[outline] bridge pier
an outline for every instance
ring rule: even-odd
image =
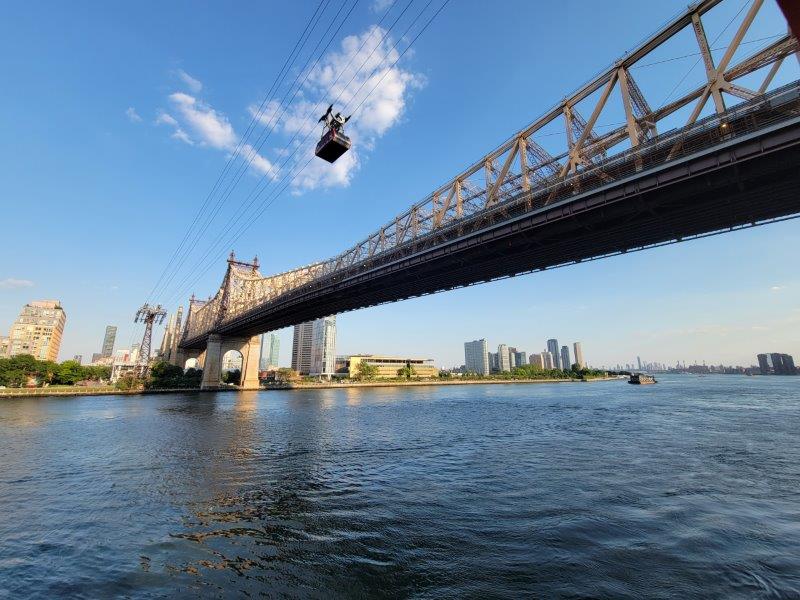
[[[221,364],[223,356],[229,351],[234,350],[239,352],[242,357],[242,364],[240,388],[245,389],[255,389],[259,388],[258,372],[260,357],[260,336],[246,337],[225,337],[218,334],[212,334],[208,337],[203,363],[203,376],[200,389],[207,390],[220,389],[221,385]]]

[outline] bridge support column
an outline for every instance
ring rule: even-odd
[[[234,350],[239,352],[242,357],[240,388],[247,389],[257,389],[259,386],[258,371],[260,359],[260,337],[256,336],[246,338],[232,337],[224,337],[218,334],[211,334],[208,339],[203,362],[203,376],[200,389],[217,389],[221,387],[221,364],[223,356],[229,351]]]

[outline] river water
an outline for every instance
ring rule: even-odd
[[[623,382],[287,391],[109,397],[4,399],[0,404],[0,598],[331,597],[511,598],[516,597],[795,597],[800,597],[800,378],[719,376],[664,376],[656,386],[631,386]]]

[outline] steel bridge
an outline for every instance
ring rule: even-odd
[[[523,130],[367,238],[333,258],[265,278],[256,262],[237,261],[232,252],[225,277],[216,295],[205,302],[192,298],[180,346],[183,356],[199,356],[204,363],[204,386],[218,382],[220,357],[226,349],[239,349],[243,355],[243,385],[257,385],[256,335],[323,316],[716,233],[800,215],[800,81],[773,90],[770,86],[783,61],[799,52],[798,40],[788,33],[735,63],[732,59],[764,1],[752,1],[722,59],[715,64],[705,35],[702,16],[723,0],[705,0],[689,8],[644,43]],[[707,82],[670,103],[654,110],[632,76],[630,68],[685,28],[691,28],[705,67]],[[563,123],[567,147],[554,156],[534,140],[534,135],[553,122]],[[625,124],[600,135],[595,129],[597,119],[612,97],[623,106]],[[658,123],[679,111],[691,108],[686,125],[659,134]],[[738,80],[753,73],[763,73],[758,89],[745,88]],[[578,104],[590,98],[593,108],[587,120],[578,110]],[[707,102],[713,102],[713,115],[699,118]]]

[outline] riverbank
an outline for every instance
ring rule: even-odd
[[[9,388],[0,390],[0,398],[67,396],[141,395],[146,394],[164,394],[194,392],[285,390],[402,387],[472,385],[544,384],[551,383],[585,383],[599,381],[613,381],[619,379],[614,377],[585,379],[546,379],[474,380],[442,379],[399,381],[394,380],[359,382],[361,381],[333,382],[306,382],[284,383],[261,386],[257,388],[241,388],[233,386],[226,386],[213,390],[202,390],[195,388],[183,388],[132,390],[119,390],[109,386],[104,387],[78,388],[72,386],[39,388]]]
[[[399,381],[395,380],[382,380],[364,382],[354,381],[349,381],[341,383],[335,382],[302,382],[287,384],[278,384],[260,389],[329,389],[352,388],[398,387],[435,386],[462,385],[497,385],[520,384],[573,383],[585,383],[597,381],[608,381],[617,380],[616,376],[607,378],[577,379],[570,378],[556,379],[521,379],[495,380],[491,379],[477,380],[443,379]]]

